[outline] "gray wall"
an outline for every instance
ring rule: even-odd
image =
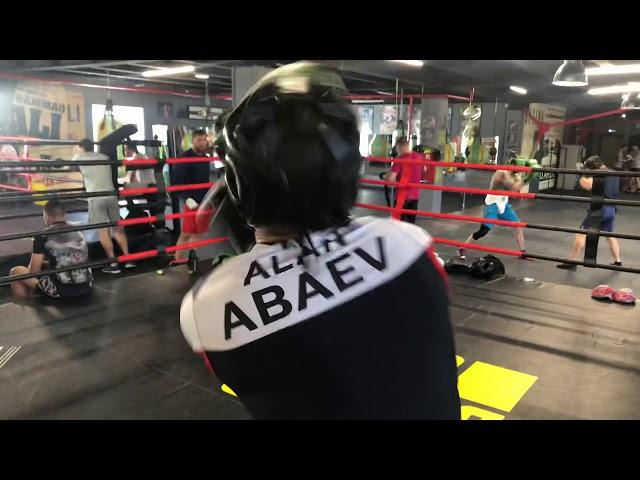
[[[505,134],[508,104],[492,102],[493,103],[481,103],[482,113],[480,124],[480,134],[481,138],[498,136],[500,140],[498,147],[498,162],[503,163],[504,155]]]
[[[510,149],[520,152],[522,142],[523,122],[523,112],[520,110],[508,110],[507,112],[505,136],[502,140],[504,147],[503,153]],[[515,122],[517,126],[514,130],[515,132],[515,139],[512,140],[508,138],[509,134],[509,123]],[[504,154],[500,160],[504,162]]]

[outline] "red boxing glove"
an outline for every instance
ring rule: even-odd
[[[613,293],[613,300],[618,303],[625,304],[635,304],[636,300],[636,297],[631,289],[625,288]]]
[[[614,289],[608,285],[599,285],[593,289],[591,294],[592,298],[601,300],[605,299],[612,300],[614,299],[614,294],[616,293]]]

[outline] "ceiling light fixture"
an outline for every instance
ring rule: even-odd
[[[509,88],[513,91],[519,94],[523,95],[527,94],[527,90],[521,87],[511,85]]]
[[[195,74],[195,78],[205,80],[210,78],[211,77],[207,74]]]
[[[558,86],[575,87],[588,85],[588,77],[584,66],[581,60],[565,60],[563,64],[559,67],[554,76],[552,84]]]
[[[626,118],[626,114],[624,113],[622,113],[621,116],[621,118],[624,118],[622,119]]]
[[[610,65],[595,67],[587,68],[586,71],[587,75],[607,75],[630,74],[636,74],[640,73],[640,64],[626,64],[624,65]]]
[[[157,77],[166,76],[185,73],[190,73],[195,70],[195,66],[191,65],[178,67],[168,68],[161,68],[143,71],[142,74],[143,77]]]
[[[615,85],[604,87],[593,88],[587,91],[590,95],[601,95],[622,94],[632,92],[636,92],[640,91],[640,84],[626,84],[622,85]]]
[[[416,67],[420,67],[424,66],[424,61],[420,60],[390,60],[391,62],[395,62],[404,64]]]
[[[385,101],[381,99],[366,100],[353,99],[355,100],[351,100],[351,103],[356,104],[363,104],[378,103],[382,103]]]

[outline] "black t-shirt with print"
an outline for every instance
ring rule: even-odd
[[[55,233],[56,228],[70,226],[65,222],[60,222],[45,228],[41,235],[35,236],[33,244],[33,254],[44,254],[44,260],[49,263],[42,270],[48,270],[87,263],[89,259],[87,246],[84,236],[81,232],[75,232]],[[70,271],[48,275],[49,279],[55,286],[56,296],[77,296],[85,294],[91,289],[93,279],[91,269],[87,268],[79,268]]]

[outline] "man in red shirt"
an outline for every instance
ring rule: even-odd
[[[385,176],[385,181],[396,182],[406,181],[409,183],[420,183],[424,166],[419,164],[394,163],[391,170]],[[396,142],[396,147],[399,154],[396,158],[400,160],[424,160],[424,156],[419,153],[411,151],[410,145],[406,137],[399,137]],[[412,210],[417,210],[420,190],[417,188],[408,187],[405,201],[402,208]],[[415,224],[416,219],[416,215],[410,214],[402,214],[400,220]],[[399,193],[399,189],[396,189],[396,198]]]

